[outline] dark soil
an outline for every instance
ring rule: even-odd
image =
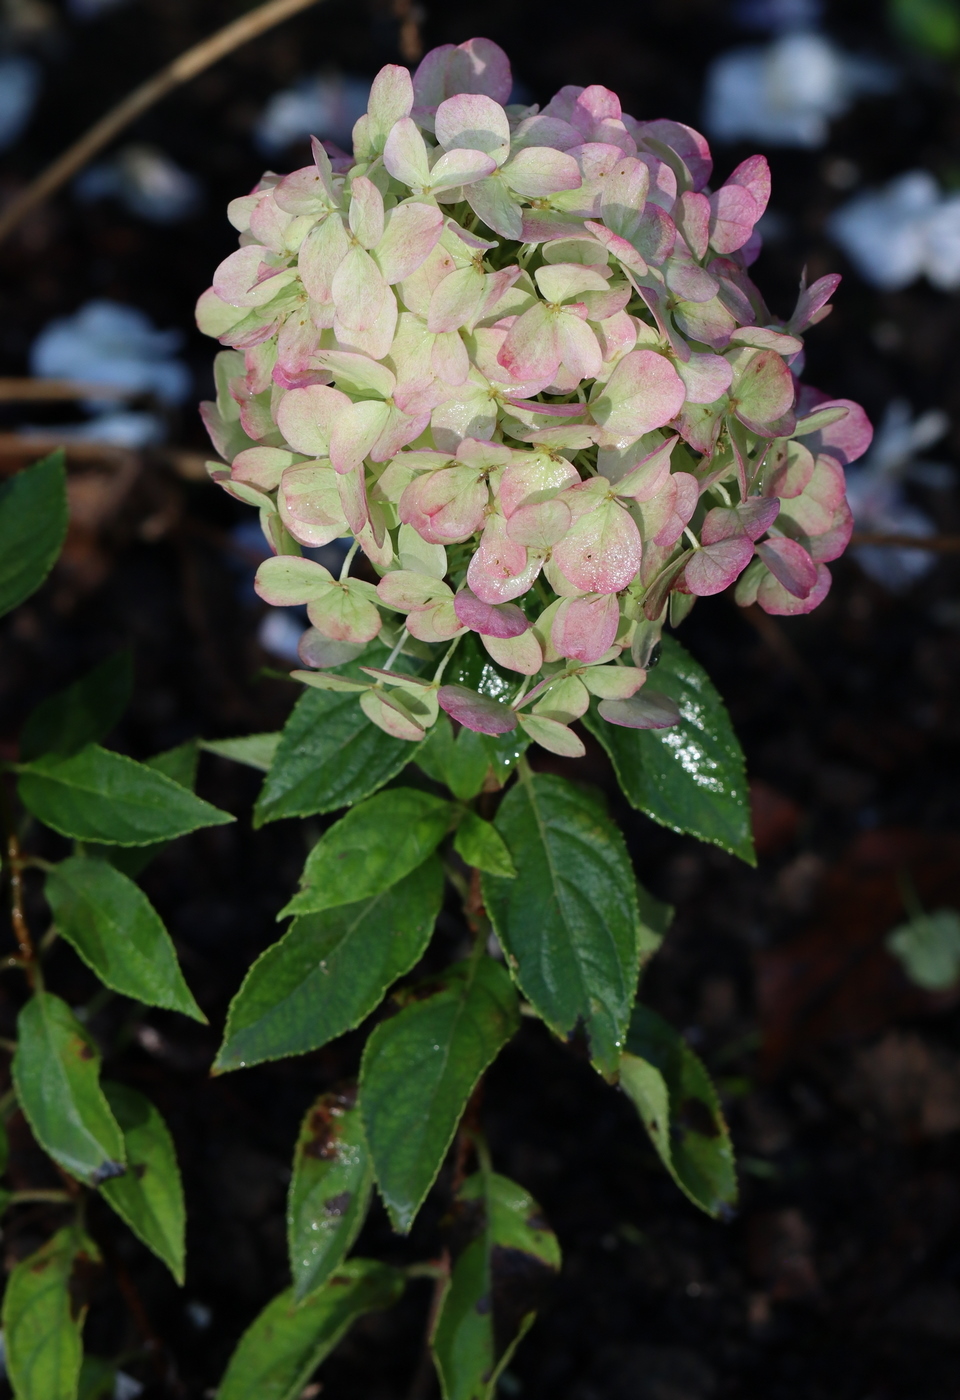
[[[960,1011],[952,997],[918,994],[883,949],[883,934],[904,917],[897,877],[907,872],[928,907],[960,906],[960,610],[956,556],[944,555],[923,584],[895,598],[843,560],[828,600],[811,618],[777,621],[741,614],[728,600],[702,600],[679,633],[726,697],[745,748],[754,789],[759,869],[658,827],[626,808],[597,749],[571,771],[605,789],[649,889],[678,907],[675,927],[645,976],[644,996],[687,1034],[720,1083],[741,1163],[742,1203],[726,1224],[698,1215],[662,1173],[628,1103],[531,1021],[489,1074],[481,1110],[497,1167],[531,1189],[558,1233],[566,1262],[554,1295],[502,1381],[502,1395],[555,1400],[955,1400],[960,1394]],[[284,823],[250,831],[256,773],[205,756],[199,790],[240,820],[177,842],[152,864],[142,883],[167,922],[210,1028],[113,999],[92,1019],[110,1073],[155,1098],[176,1139],[188,1200],[188,1283],[183,1292],[98,1202],[90,1222],[113,1267],[95,1284],[86,1345],[98,1355],[140,1354],[125,1364],[154,1398],[211,1395],[241,1329],[286,1281],[283,1199],[299,1120],[315,1096],[355,1070],[363,1036],[348,1036],[314,1055],[211,1080],[208,1073],[227,1006],[252,958],[277,937],[274,917],[293,885],[318,824]],[[124,644],[134,648],[138,678],[132,710],[110,742],[140,758],[199,734],[209,737],[278,728],[298,693],[288,682],[261,677],[256,620],[231,528],[248,514],[218,493],[148,458],[116,487],[116,468],[77,468],[85,514],[52,581],[0,629],[0,741],[8,758],[30,706]],[[162,231],[107,205],[80,207],[66,194],[36,214],[0,254],[5,284],[0,374],[24,374],[29,343],[46,321],[100,295],[141,306],[161,325],[190,326],[192,304],[235,239],[221,211],[261,173],[248,129],[275,88],[327,63],[363,75],[398,57],[398,24],[388,0],[331,0],[221,65],[146,117],[136,130],[203,178],[208,202],[198,218]],[[821,233],[825,214],[846,195],[830,184],[842,156],[871,184],[920,164],[955,183],[960,107],[957,73],[902,52],[873,1],[833,2],[826,25],[846,45],[897,59],[906,72],[896,95],[860,103],[819,153],[772,152],[775,209],[784,216],[782,235],[762,254],[754,275],[777,311],[791,308],[801,268],[848,271],[834,315],[811,335],[806,379],[879,415],[893,396],[955,417],[943,457],[960,447],[960,305],[923,284],[887,297],[860,282]],[[426,45],[487,33],[506,47],[531,98],[544,99],[562,82],[606,82],[629,111],[697,121],[702,73],[712,53],[746,39],[717,0],[657,0],[587,9],[581,3],[457,2],[432,8],[422,27]],[[11,192],[136,81],[237,11],[227,0],[140,0],[82,28],[64,18],[43,43],[48,75],[44,108],[0,175]],[[418,1281],[397,1309],[359,1324],[320,1373],[329,1400],[428,1400],[433,1382],[415,1383],[431,1286]],[[377,1205],[359,1248],[396,1262],[437,1253],[443,1181],[408,1242],[396,1240]],[[57,1211],[32,1206],[6,1218],[6,1255],[19,1258],[57,1226]],[[67,947],[56,948],[48,982],[74,1006],[90,1001],[96,983]],[[11,1179],[17,1187],[58,1183],[15,1117]],[[956,492],[917,496],[945,533],[958,531]],[[0,990],[0,1034],[9,1037],[24,988],[9,974]],[[205,395],[213,348],[193,332],[188,352]],[[203,434],[191,410],[173,428],[177,445],[203,450]],[[751,152],[719,147],[722,173]],[[281,168],[303,164],[304,152],[291,148]]]

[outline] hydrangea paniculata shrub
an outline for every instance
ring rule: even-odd
[[[612,724],[653,729],[676,723],[676,706],[644,685],[664,619],[682,617],[696,599],[734,588],[737,602],[784,616],[809,612],[823,600],[852,528],[843,468],[866,450],[872,431],[860,406],[799,384],[804,331],[827,315],[837,275],[804,285],[789,320],[775,318],[749,276],[771,187],[766,158],[754,155],[713,189],[711,152],[701,134],[673,120],[636,121],[606,87],[563,87],[545,107],[509,105],[512,78],[506,54],[488,40],[434,49],[413,74],[390,64],[374,80],[367,113],[355,125],[353,157],[315,139],[313,164],[284,177],[271,173],[228,209],[241,246],[221,264],[198,306],[199,327],[229,348],[217,357],[218,401],[203,406],[209,434],[223,459],[211,473],[231,494],[258,507],[273,554],[258,570],[257,590],[272,605],[306,605],[311,625],[301,641],[302,680],[317,687],[353,687],[368,718],[394,736],[418,742],[442,708],[467,728],[494,735],[517,728],[554,753],[579,756],[584,746],[569,726],[597,695],[601,715]],[[508,701],[443,682],[444,660],[428,680],[393,671],[398,653],[446,656],[463,633],[474,632],[497,667],[523,678]],[[380,579],[376,585],[345,570],[338,579],[304,552],[351,535]],[[330,672],[379,635],[395,650],[387,666],[353,681]]]

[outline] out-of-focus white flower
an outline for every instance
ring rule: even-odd
[[[862,94],[889,92],[895,81],[891,68],[875,60],[845,53],[826,37],[812,32],[785,33],[767,46],[737,49],[717,56],[708,72],[703,121],[710,135],[721,141],[759,140],[771,145],[816,148],[826,143],[830,121],[846,112]]]
[[[894,400],[888,407],[864,461],[846,469],[847,495],[857,529],[866,532],[891,533],[925,538],[935,533],[935,526],[928,516],[905,498],[904,481],[923,478],[935,464],[916,462],[916,457],[940,439],[950,425],[947,417],[941,410],[931,410],[913,419],[909,405],[903,400]],[[892,592],[901,592],[930,572],[937,558],[928,550],[882,546],[858,545],[852,552],[866,574]]]
[[[937,289],[954,290],[960,287],[960,193],[944,196],[931,173],[917,169],[897,177],[883,189],[861,193],[833,213],[827,223],[827,232],[843,249],[865,280],[884,290],[900,290],[924,274]]]
[[[144,1390],[143,1384],[123,1371],[118,1371],[116,1375],[113,1394],[113,1400],[135,1400]]]
[[[736,0],[733,9],[733,18],[743,28],[776,32],[811,29],[819,23],[822,12],[822,0]]]
[[[298,615],[292,615],[290,610],[283,608],[270,608],[263,617],[257,630],[257,640],[262,649],[281,660],[300,665],[299,642],[307,626],[307,619]]]
[[[105,198],[116,198],[133,214],[158,224],[171,224],[186,218],[197,210],[202,200],[202,187],[196,177],[184,170],[160,149],[148,145],[132,144],[123,148],[110,160],[91,166],[78,177],[74,185],[75,194],[82,202],[91,202]]]
[[[174,355],[183,341],[179,330],[155,330],[148,316],[136,308],[105,300],[92,300],[72,316],[57,318],[47,325],[31,346],[30,367],[33,374],[42,378],[61,378],[110,385],[136,393],[152,393],[164,404],[175,405],[184,401],[191,391],[192,377],[187,366]],[[101,400],[86,404],[91,412],[106,413],[110,406]]]
[[[0,58],[0,149],[5,149],[14,143],[25,129],[32,115],[40,89],[42,75],[40,67],[33,59],[23,55],[11,54]]]
[[[341,146],[350,147],[354,123],[366,110],[370,89],[369,80],[335,74],[322,74],[305,78],[293,87],[277,93],[269,100],[254,129],[254,139],[259,149],[268,154],[281,151],[293,141],[315,135],[322,139],[329,139]]]

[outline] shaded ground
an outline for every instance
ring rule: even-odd
[[[679,909],[676,926],[647,973],[646,996],[691,1038],[720,1082],[742,1164],[742,1208],[723,1226],[699,1217],[662,1174],[628,1104],[530,1022],[490,1073],[482,1112],[497,1165],[534,1192],[557,1231],[567,1261],[553,1299],[502,1383],[502,1394],[540,1400],[953,1400],[960,1392],[960,1016],[950,997],[928,998],[911,989],[882,948],[883,934],[903,917],[897,873],[908,872],[928,907],[960,903],[960,616],[957,563],[946,557],[923,585],[895,600],[844,561],[828,601],[810,618],[773,623],[716,600],[701,601],[679,633],[729,701],[755,783],[759,870],[642,820],[619,800],[606,762],[594,748],[574,772],[604,787],[627,832],[642,880]],[[113,1074],[145,1089],[175,1134],[189,1201],[188,1283],[183,1295],[105,1209],[91,1220],[143,1305],[140,1319],[104,1284],[88,1321],[88,1347],[104,1355],[140,1347],[146,1327],[175,1358],[179,1384],[131,1361],[151,1396],[202,1396],[216,1381],[241,1327],[285,1281],[283,1208],[288,1168],[299,1119],[313,1097],[355,1067],[361,1037],[348,1037],[312,1056],[211,1081],[207,1076],[228,1001],[252,958],[276,936],[274,916],[298,875],[311,824],[287,823],[249,831],[257,775],[207,756],[199,788],[241,821],[179,841],[152,866],[143,883],[169,926],[211,1029],[112,1000],[93,1021]],[[122,644],[135,647],[138,690],[115,744],[140,757],[199,733],[209,737],[277,727],[297,692],[256,674],[263,663],[230,526],[247,516],[221,495],[148,463],[123,486],[99,468],[78,475],[85,519],[51,585],[0,628],[0,739],[7,753],[31,704]],[[46,320],[100,294],[142,305],[160,325],[188,325],[192,302],[234,239],[220,209],[260,173],[247,133],[259,105],[279,85],[327,61],[363,74],[398,56],[390,6],[333,3],[241,54],[156,111],[138,129],[204,178],[209,202],[198,219],[157,231],[109,206],[79,209],[66,198],[38,214],[2,258],[7,306],[0,328],[0,373],[22,374],[28,342]],[[510,48],[518,75],[535,98],[568,81],[603,81],[621,91],[627,110],[695,120],[702,68],[715,50],[742,38],[711,0],[609,6],[586,24],[581,6],[455,5],[427,17],[427,44],[484,32]],[[829,152],[773,153],[774,207],[785,216],[782,237],[763,253],[755,275],[775,308],[789,309],[804,259],[814,276],[844,263],[819,233],[824,214],[842,197],[828,181],[840,155],[876,182],[919,163],[949,178],[960,110],[951,75],[916,64],[896,96],[863,104],[836,126]],[[954,411],[957,448],[958,302],[921,286],[884,298],[849,276],[833,317],[812,334],[807,378],[880,414],[892,395]],[[2,176],[11,188],[136,79],[235,11],[228,3],[142,0],[50,48],[49,104]],[[411,1397],[430,1285],[416,1283],[397,1311],[361,1323],[323,1370],[323,1396],[389,1400]],[[393,1239],[377,1206],[359,1248],[400,1260],[436,1249],[436,1214],[429,1207],[408,1246]],[[831,29],[850,46],[894,53],[871,4],[833,6]],[[49,980],[73,1005],[88,1001],[95,984],[68,948],[57,949]],[[3,1243],[16,1256],[49,1231],[56,1217],[21,1209]],[[47,1166],[14,1124],[15,1183],[44,1184]],[[956,493],[918,496],[943,530],[958,530]],[[0,1034],[9,1036],[22,989],[12,976],[0,988]],[[196,337],[189,352],[203,387],[212,347]],[[187,412],[173,440],[200,447],[200,429]],[[749,151],[731,147],[718,153],[723,172]]]

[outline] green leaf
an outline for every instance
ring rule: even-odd
[[[130,879],[106,860],[74,856],[57,865],[47,876],[45,891],[57,928],[105,985],[117,992],[153,1006],[179,1011],[201,1022],[207,1023],[184,979],[171,938],[145,893]]]
[[[60,834],[79,840],[130,846],[143,846],[179,836],[202,827],[232,823],[235,818],[207,803],[155,769],[92,744],[71,757],[46,756],[20,767],[19,794],[22,802],[34,816]]]
[[[27,762],[47,752],[69,757],[90,743],[100,741],[113,729],[126,710],[132,692],[133,680],[132,657],[130,651],[120,651],[71,686],[41,702],[28,717],[20,736],[19,751],[21,760]]]
[[[360,802],[323,834],[308,856],[300,881],[302,888],[279,915],[313,913],[381,893],[424,862],[446,834],[452,813],[451,804],[428,793],[410,788],[393,788]]]
[[[95,1043],[64,1002],[49,993],[37,992],[21,1009],[17,1022],[18,1042],[11,1069],[17,1097],[37,1142],[66,1171],[93,1187],[123,1173],[125,1160],[123,1136],[99,1085],[100,1055]]]
[[[145,766],[164,775],[180,786],[192,792],[195,787],[200,745],[196,739],[190,739],[175,747],[157,754],[145,760]]]
[[[301,696],[284,728],[274,760],[257,801],[254,818],[256,826],[285,817],[300,817],[329,812],[357,802],[377,791],[417,755],[417,745],[387,735],[365,717],[354,695],[309,689]]]
[[[635,730],[607,723],[599,717],[594,703],[583,722],[607,750],[624,793],[632,805],[666,827],[699,837],[755,864],[744,757],[725,706],[703,668],[669,635],[663,636],[663,654],[655,673],[655,687],[676,701],[682,717],[678,726],[660,730]]]
[[[194,791],[199,755],[199,746],[194,738],[172,749],[164,751],[145,760],[145,766],[159,772],[187,790]],[[86,845],[86,854],[108,860],[131,879],[137,878],[151,861],[169,845],[169,841],[161,841],[144,846],[136,847],[124,847],[91,842]]]
[[[262,732],[239,737],[216,740],[200,740],[200,746],[203,750],[264,772],[269,771],[274,761],[281,738],[281,732]]]
[[[214,1067],[220,1072],[313,1050],[358,1025],[378,1005],[389,985],[413,967],[427,947],[443,898],[443,869],[434,855],[391,888],[367,899],[296,919],[284,937],[256,960],[230,1007],[223,1042]]]
[[[19,472],[0,486],[0,617],[12,610],[38,589],[50,571],[60,552],[68,526],[68,510],[64,453],[59,449],[46,458]]]
[[[77,1400],[113,1400],[117,1377],[117,1366],[106,1359],[88,1354],[84,1356],[80,1372]]]
[[[101,1262],[96,1245],[73,1225],[59,1231],[38,1250],[18,1263],[10,1275],[3,1301],[2,1313],[6,1369],[17,1400],[76,1400],[82,1357],[81,1335],[88,1307],[77,1298],[74,1284],[81,1281],[84,1269]]]
[[[185,1206],[174,1144],[166,1124],[157,1109],[144,1095],[125,1085],[105,1080],[103,1091],[123,1133],[128,1170],[124,1176],[104,1183],[100,1192],[138,1238],[168,1267],[177,1283],[183,1285],[185,1260]]]
[[[502,837],[493,824],[484,820],[472,811],[467,811],[458,827],[454,843],[454,848],[466,864],[489,874],[509,879],[516,878],[517,871],[509,851]]]
[[[658,951],[673,921],[675,910],[673,906],[659,900],[637,881],[637,896],[640,920],[639,931],[640,957],[642,966]]]
[[[560,1268],[561,1258],[556,1237],[546,1225],[536,1202],[517,1184],[498,1174],[479,1172],[464,1181],[456,1200],[455,1215],[466,1226],[473,1223],[473,1237],[458,1256],[443,1298],[431,1340],[444,1400],[493,1400],[498,1379],[533,1320],[544,1287]]]
[[[701,1061],[678,1033],[658,1015],[642,1005],[635,1006],[625,1053],[622,1058],[620,1084],[633,1102],[657,1152],[673,1180],[694,1204],[715,1218],[734,1205],[738,1196],[732,1145],[713,1084]]]
[[[430,777],[448,787],[455,797],[462,801],[468,801],[480,792],[492,762],[482,742],[483,736],[461,727],[455,738],[448,715],[441,713],[418,750],[416,760],[419,767]]]
[[[610,1078],[617,1070],[639,974],[638,914],[636,884],[623,839],[597,799],[586,790],[555,776],[528,774],[506,796],[496,816],[496,826],[508,846],[519,874],[514,881],[486,875],[483,881],[484,901],[517,983],[536,1010],[556,1034],[568,1038],[581,1022],[588,1033],[594,1064]]]
[[[360,1108],[380,1190],[395,1229],[407,1233],[439,1170],[466,1104],[482,1074],[519,1027],[517,996],[501,964],[486,955],[451,966],[436,982],[411,990],[411,1004],[373,1030],[365,1048],[361,1069]]]
[[[325,1282],[339,1265],[353,1244],[366,1217],[373,1186],[373,1170],[353,1092],[347,1095],[334,1092],[321,1095],[305,1115],[296,1146],[287,1209],[288,1245],[295,1297],[298,1302]]]
[[[942,59],[954,58],[960,50],[960,7],[955,0],[890,0],[890,12],[894,27],[907,42],[921,51]]]
[[[368,1312],[392,1306],[403,1293],[404,1279],[400,1271],[373,1260],[356,1259],[345,1263],[322,1287],[297,1304],[291,1287],[273,1299],[247,1329],[232,1357],[217,1395],[217,1400],[296,1400],[307,1381],[357,1318]]]

